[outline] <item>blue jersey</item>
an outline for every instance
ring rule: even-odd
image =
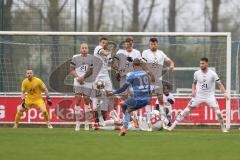
[[[134,71],[127,74],[126,81],[124,85],[120,88],[114,92],[114,94],[118,94],[124,92],[129,86],[130,88],[131,93],[132,91],[133,97],[134,99],[138,101],[141,100],[149,100],[150,92],[150,80],[148,75],[145,71],[141,70],[136,70],[138,71]]]

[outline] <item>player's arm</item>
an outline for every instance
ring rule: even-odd
[[[25,108],[25,98],[26,86],[23,80],[21,88],[21,95],[22,103],[22,107]]]
[[[92,75],[93,71],[93,64],[91,64],[88,68],[84,75],[82,77],[82,81],[83,81],[87,78]]]
[[[78,75],[75,69],[76,67],[76,63],[74,59],[74,57],[73,57],[70,63],[70,74],[71,74],[73,78],[77,78],[78,76]]]
[[[70,63],[70,73],[74,79],[76,78],[79,82],[80,83],[82,84],[84,79],[83,77],[79,77],[76,71],[75,66],[76,68],[76,62],[75,64],[74,57]]]
[[[174,63],[169,57],[166,61],[167,65],[168,64],[170,72],[171,71],[175,70],[174,69],[175,64]]]
[[[175,102],[175,100],[174,96],[170,93],[167,100],[170,104],[174,104]]]
[[[112,59],[111,65],[112,69],[113,69],[118,72],[119,71],[119,67],[120,59],[118,55],[120,53],[120,49],[119,52],[118,50],[116,54]]]
[[[77,73],[75,69],[76,68],[71,66],[70,69],[70,74],[71,74],[73,78],[77,78],[78,77]]]
[[[194,77],[192,85],[192,97],[195,97],[196,95],[196,87],[197,81],[197,77],[196,73],[194,73]]]
[[[107,56],[111,54],[112,52],[113,51],[103,49],[102,47],[101,49],[99,49],[97,53],[100,55],[105,56]]]
[[[152,82],[155,82],[155,78],[154,74],[150,71],[147,65],[147,61],[146,58],[142,57],[141,62],[142,62],[141,65],[142,69],[148,74]]]
[[[114,91],[113,90],[113,94],[119,94],[123,92],[128,88],[130,84],[127,82],[123,85],[123,86],[118,89]]]
[[[224,97],[227,99],[225,100],[229,100],[229,96],[228,95],[223,84],[221,82],[219,78],[217,81],[216,79],[216,82],[222,94],[224,94]]]
[[[168,67],[169,71],[173,71],[175,66],[174,62],[164,53],[162,52],[164,59],[164,60],[167,64],[169,68]]]
[[[49,95],[49,92],[45,84],[40,80],[40,87],[45,94],[47,102],[47,103],[50,107],[52,105],[52,101]]]

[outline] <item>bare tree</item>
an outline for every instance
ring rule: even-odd
[[[152,15],[153,9],[155,6],[155,0],[152,0],[151,3],[150,8],[149,6],[149,11],[146,19],[143,25],[142,31],[145,31],[147,27],[149,22]]]
[[[221,0],[212,0],[212,12],[211,27],[211,32],[217,32],[218,30],[219,16],[219,10],[221,2]]]
[[[150,6],[139,9],[139,0],[133,0],[132,11],[132,22],[130,30],[136,32],[141,31],[139,30],[144,31],[145,31],[147,27],[152,16],[153,11],[154,7],[155,7],[159,4],[154,3],[157,1],[155,0],[151,0]],[[140,22],[139,19],[140,15],[145,9],[148,9],[147,17],[146,18],[143,22],[143,24],[144,25],[140,26]]]
[[[40,8],[37,6],[27,1],[23,0],[21,1],[27,6],[35,10],[37,10],[41,17],[48,25],[51,31],[59,31],[60,29],[60,15],[62,12],[68,1],[69,0],[64,0],[64,1],[61,5],[59,2],[61,1],[53,0],[48,0],[47,7],[47,12],[46,17],[43,13],[42,8]],[[60,64],[60,57],[59,52],[60,54],[59,47],[59,37],[57,36],[53,36],[51,37],[53,46],[50,49],[52,53],[51,56],[51,71],[54,71]],[[61,79],[62,76],[66,74],[64,73],[67,71],[62,71],[62,73],[59,73],[57,79]],[[54,81],[55,85],[59,86],[57,87],[63,87],[61,86],[62,84],[58,81]]]
[[[94,0],[89,0],[88,3],[88,31],[93,32],[95,28],[95,22],[94,24],[95,18],[95,11]]]
[[[175,32],[176,30],[176,14],[177,16],[176,7],[176,0],[170,0],[169,5],[169,10],[168,25],[168,30],[171,32]]]
[[[134,32],[138,32],[139,30],[139,0],[133,0],[133,4],[132,9],[133,13],[132,11],[132,23],[131,28],[130,30]]]
[[[104,4],[105,0],[101,0],[100,5],[98,16],[97,24],[96,29],[96,31],[100,31],[100,29],[102,22],[102,17],[104,8]]]
[[[12,89],[16,89],[14,87],[15,82],[17,77],[16,77],[14,65],[11,65],[14,63],[13,54],[13,46],[11,45],[6,45],[2,44],[1,47],[3,51],[3,57],[0,58],[4,58],[0,61],[4,62],[1,67],[3,70],[5,74],[4,73],[3,79],[4,77],[7,79],[11,79],[11,81],[4,81],[6,82],[5,85],[8,86],[9,86],[9,91],[15,91]],[[2,29],[6,31],[11,31],[12,29],[12,15],[11,11],[13,4],[13,0],[6,0],[3,7],[4,9],[3,15],[4,13],[3,20],[3,27]],[[12,40],[12,36],[4,36],[4,39],[11,42]],[[9,84],[6,84],[7,83]]]

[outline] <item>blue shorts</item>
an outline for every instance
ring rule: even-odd
[[[134,109],[139,109],[144,107],[149,104],[149,99],[136,100],[133,98],[129,98],[125,100],[124,103],[125,104],[127,105],[127,108]]]

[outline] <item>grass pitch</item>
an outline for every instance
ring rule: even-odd
[[[51,130],[46,128],[21,128],[17,129],[7,128],[0,128],[0,159],[5,160],[25,160],[23,159],[40,160],[46,159],[55,160],[65,160],[76,159],[89,160],[93,159],[100,160],[113,160],[117,159],[126,160],[148,160],[152,159],[175,160],[240,160],[240,131],[234,130],[229,133],[225,134],[217,130],[177,130],[173,132],[160,131],[158,132],[135,132],[129,131],[125,137],[118,137],[118,131],[85,131],[75,132],[73,128],[55,128]]]

